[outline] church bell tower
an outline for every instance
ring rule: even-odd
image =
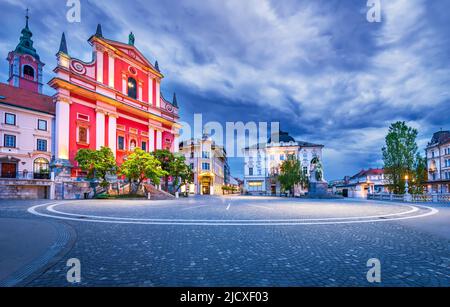
[[[38,93],[42,93],[42,71],[45,64],[41,62],[38,54],[33,46],[32,33],[29,28],[29,17],[28,10],[27,8],[26,19],[26,26],[22,29],[19,43],[14,51],[9,52],[7,59],[9,63],[9,72],[8,83],[13,86],[30,90]]]

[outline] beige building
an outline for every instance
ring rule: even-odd
[[[190,166],[194,173],[194,183],[189,186],[188,189],[190,194],[209,195],[222,195],[222,187],[229,182],[229,170],[226,153],[223,147],[218,145],[209,137],[205,135],[202,139],[192,139],[180,143],[179,152],[184,155],[186,159],[186,163]]]
[[[434,134],[426,149],[426,153],[428,174],[427,190],[431,193],[450,193],[450,131],[439,131]]]

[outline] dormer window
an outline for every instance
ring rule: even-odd
[[[32,67],[29,65],[24,65],[23,70],[23,75],[26,76],[27,76],[34,79],[34,75],[35,73],[33,67]]]
[[[129,76],[127,85],[128,87],[128,95],[130,98],[137,99],[137,84],[135,79],[130,77]]]

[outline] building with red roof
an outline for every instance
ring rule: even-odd
[[[50,164],[52,159],[53,137],[53,130],[55,114],[55,105],[51,97],[42,94],[42,63],[37,52],[33,47],[32,34],[29,27],[27,15],[25,28],[21,32],[20,42],[15,49],[8,54],[9,70],[8,84],[0,83],[0,198],[45,198],[49,196],[51,183],[50,178]]]
[[[378,168],[373,169],[371,168],[366,170],[364,169],[359,172],[351,177],[347,176],[342,180],[336,182],[333,187],[335,193],[341,194],[345,197],[356,198],[367,198],[367,194],[378,193],[387,193],[388,191],[387,185],[388,183],[385,178],[384,173],[384,169]]]

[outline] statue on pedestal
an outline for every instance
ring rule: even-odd
[[[320,158],[315,157],[311,162],[310,171],[310,182],[323,182],[323,167],[319,159]]]
[[[323,167],[318,157],[316,157],[311,161],[310,170],[310,181],[309,185],[308,194],[311,197],[326,197],[328,193],[328,183],[324,180],[323,171]]]

